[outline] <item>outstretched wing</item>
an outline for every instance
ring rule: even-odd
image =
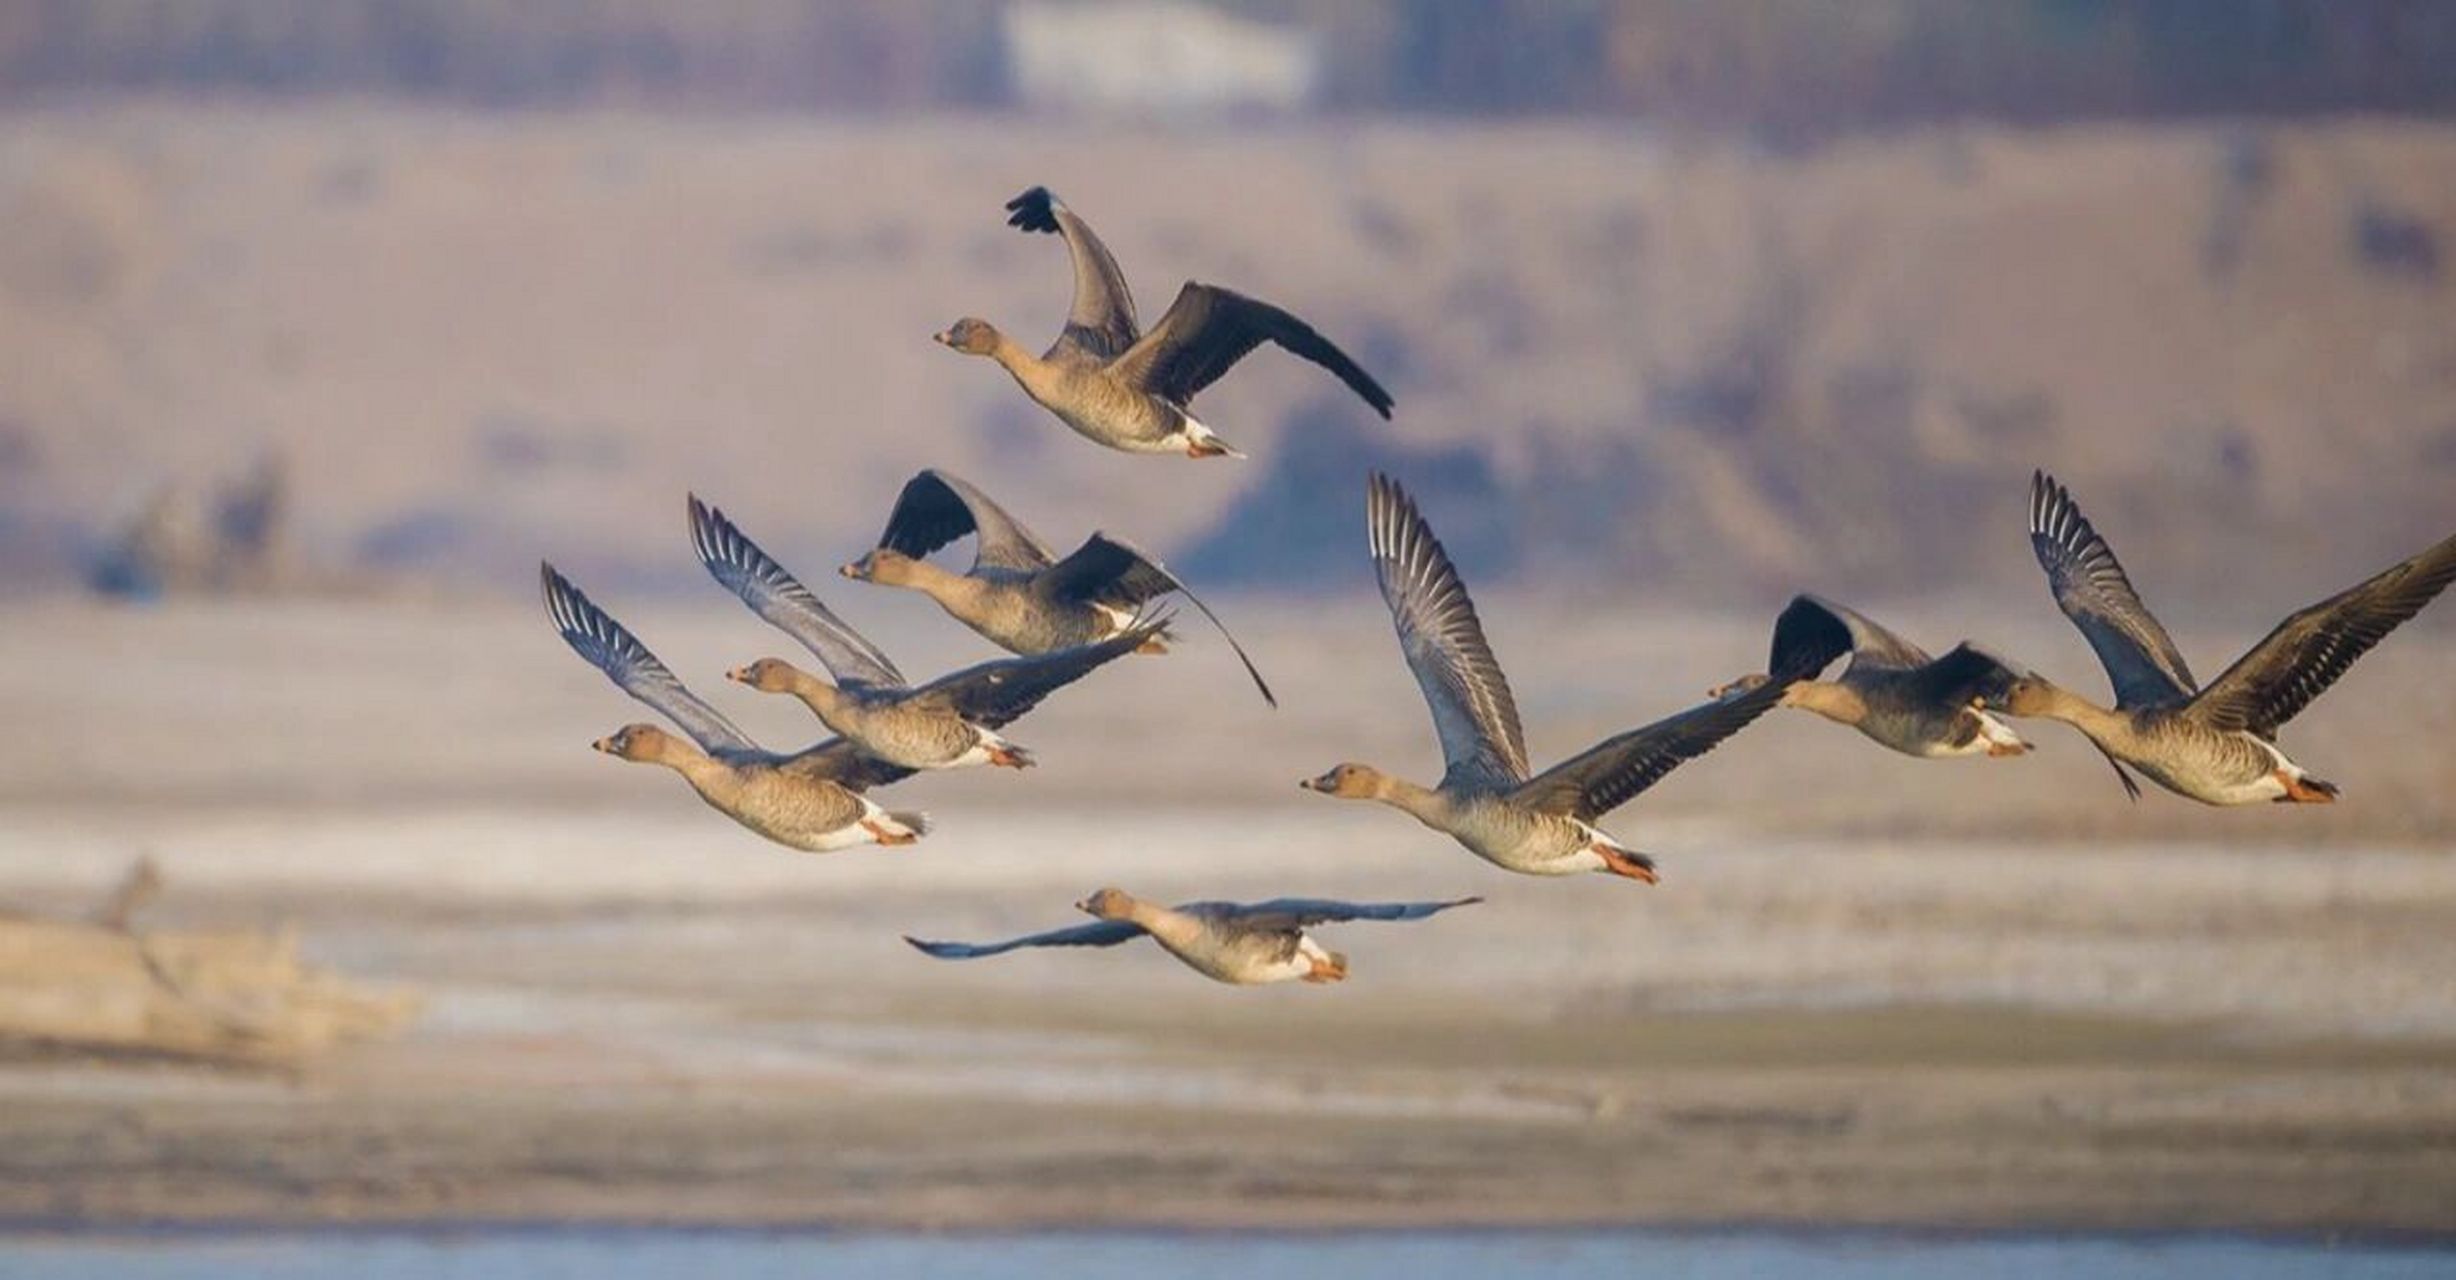
[[[2143,604],[2110,547],[2082,514],[2066,489],[2040,470],[2033,475],[2029,526],[2035,555],[2048,576],[2055,601],[2093,647],[2110,677],[2119,709],[2178,703],[2191,697],[2197,684],[2171,638]]]
[[[806,587],[746,536],[719,510],[691,495],[688,500],[693,545],[704,567],[722,585],[739,597],[757,615],[791,636],[821,660],[841,685],[901,688],[906,680],[882,651],[832,613]]]
[[[1931,706],[1966,707],[1974,698],[1997,698],[2018,674],[1999,657],[1965,640],[1943,656],[1915,669],[1908,677],[1907,690],[1920,703]]]
[[[830,781],[856,793],[895,782],[912,775],[916,770],[881,760],[864,752],[844,738],[831,737],[811,747],[778,761],[775,766],[780,772],[795,776]]]
[[[1156,325],[1113,362],[1112,370],[1130,385],[1182,406],[1266,340],[1330,371],[1385,418],[1390,416],[1393,402],[1387,391],[1340,349],[1295,316],[1279,308],[1221,287],[1188,282]]]
[[[1685,761],[1704,754],[1778,704],[1786,687],[1821,671],[1850,647],[1851,636],[1841,620],[1819,603],[1804,597],[1794,600],[1778,618],[1773,631],[1768,680],[1652,724],[1614,737],[1530,780],[1509,795],[1512,802],[1529,809],[1593,821],[1636,796]]]
[[[1793,602],[1822,610],[1849,633],[1852,665],[1883,669],[1905,669],[1918,667],[1929,662],[1932,657],[1921,648],[1853,610],[1819,596],[1802,594]]]
[[[984,944],[925,940],[906,935],[903,940],[923,953],[942,959],[968,959],[986,957],[1026,947],[1106,947],[1118,945],[1142,934],[1142,927],[1127,921],[1100,920],[1085,924]]]
[[[1169,619],[1155,616],[1102,641],[1033,655],[994,660],[957,671],[921,687],[920,696],[942,701],[964,719],[994,730],[1020,717],[1050,694],[1107,663],[1132,652],[1162,632]]]
[[[942,469],[923,470],[905,484],[877,545],[918,559],[967,534],[978,534],[974,568],[994,568],[1032,574],[1050,565],[1055,557],[1036,536],[970,483]]]
[[[1472,896],[1454,900],[1418,902],[1361,903],[1321,899],[1285,898],[1252,904],[1196,903],[1179,906],[1178,911],[1233,921],[1249,928],[1271,931],[1299,929],[1310,925],[1362,920],[1385,921],[1407,921],[1425,918],[1449,909],[1482,902],[1482,898]]]
[[[1409,496],[1395,481],[1377,472],[1370,477],[1368,491],[1368,538],[1376,573],[1406,660],[1428,702],[1447,765],[1443,786],[1456,782],[1503,788],[1527,778],[1527,760],[1518,713],[1507,680],[1491,652],[1472,601],[1448,556]]]
[[[1044,358],[1051,361],[1087,365],[1103,365],[1128,349],[1139,336],[1134,307],[1123,273],[1093,230],[1046,188],[1037,185],[1006,203],[1009,225],[1027,232],[1058,233],[1067,243],[1075,277],[1075,291],[1065,327]]]
[[[2266,739],[2345,673],[2352,663],[2445,590],[2456,577],[2456,535],[2342,593],[2293,614],[2194,698],[2191,709],[2212,726],[2227,730],[2247,730]]]
[[[1095,532],[1076,550],[1037,578],[1036,588],[1055,598],[1132,609],[1161,594],[1180,593],[1222,633],[1266,702],[1275,707],[1276,698],[1237,639],[1210,608],[1158,560],[1129,543],[1102,532]]]
[[[756,751],[756,745],[738,728],[688,690],[670,670],[636,638],[549,564],[541,561],[541,574],[546,610],[565,642],[630,696],[652,708],[683,729],[704,751]]]

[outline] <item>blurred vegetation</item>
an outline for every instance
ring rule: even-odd
[[[1448,113],[1596,113],[1745,126],[1780,138],[1919,119],[1971,116],[2030,122],[2114,116],[2278,114],[2330,110],[2441,114],[2456,106],[2456,6],[2437,0],[1381,0],[1318,5],[1292,0],[1239,0],[1220,7],[1316,33],[1328,61],[1323,106],[1334,110]],[[20,101],[88,89],[397,95],[493,105],[626,104],[773,109],[871,109],[1012,104],[999,0],[736,0],[696,5],[664,0],[20,0],[0,7],[0,96]]]

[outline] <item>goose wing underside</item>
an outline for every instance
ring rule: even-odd
[[[904,486],[877,545],[918,559],[967,534],[978,535],[974,566],[1033,574],[1053,563],[1054,555],[1031,531],[973,485],[950,472],[934,468],[918,473]]]
[[[1473,604],[1453,564],[1408,494],[1394,481],[1376,472],[1368,481],[1368,541],[1383,596],[1391,612],[1401,648],[1429,706],[1447,765],[1444,783],[1504,788],[1524,780],[1529,774],[1522,730],[1510,687],[1489,646]]]
[[[2030,522],[2034,554],[2047,574],[2056,603],[2090,643],[2110,677],[2119,709],[2175,704],[2189,699],[2197,685],[2177,647],[2141,600],[2110,547],[2081,512],[2067,490],[2042,471],[2033,475]]]
[[[1018,937],[998,942],[981,944],[920,939],[907,935],[904,941],[925,954],[942,959],[968,959],[988,957],[1023,948],[1048,947],[1108,947],[1118,945],[1141,935],[1144,931],[1140,926],[1126,921],[1100,921]]]
[[[756,752],[758,748],[746,734],[694,694],[653,653],[549,564],[541,564],[541,580],[547,613],[566,643],[623,691],[678,725],[706,752]]]
[[[1278,307],[1217,286],[1188,282],[1160,320],[1113,363],[1113,371],[1128,384],[1182,406],[1266,340],[1331,372],[1386,419],[1394,404],[1388,392],[1347,354],[1299,318]]]
[[[1128,350],[1140,335],[1134,305],[1122,271],[1092,228],[1045,187],[1035,186],[1006,203],[1009,225],[1024,231],[1059,234],[1067,244],[1075,278],[1074,294],[1064,329],[1043,358],[1055,362],[1095,366],[1104,364]]]
[[[841,684],[894,688],[907,682],[886,654],[827,609],[809,589],[742,532],[720,510],[691,495],[688,502],[693,546],[706,570],[754,612],[814,653]]]
[[[2267,739],[2342,676],[2352,663],[2442,593],[2456,577],[2456,535],[2344,592],[2293,614],[2196,696],[2191,709],[2216,728],[2249,731]]]

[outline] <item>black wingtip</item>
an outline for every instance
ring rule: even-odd
[[[1008,225],[1027,232],[1055,233],[1060,229],[1054,216],[1055,198],[1046,187],[1036,185],[1007,202],[1004,207],[1010,214]]]
[[[934,958],[945,959],[954,958],[950,953],[956,944],[924,940],[908,935],[901,935],[904,942],[924,954]]]
[[[1807,595],[1795,596],[1778,617],[1774,628],[1768,666],[1771,685],[1782,686],[1813,677],[1853,647],[1849,629],[1839,618]]]

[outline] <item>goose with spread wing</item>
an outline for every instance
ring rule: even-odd
[[[1430,707],[1447,768],[1438,785],[1429,788],[1360,763],[1344,763],[1299,785],[1334,797],[1378,801],[1407,813],[1500,868],[1539,876],[1603,871],[1653,884],[1657,878],[1654,861],[1594,825],[1684,762],[1704,754],[1778,703],[1786,686],[1828,664],[1848,648],[1848,636],[1822,610],[1787,609],[1776,625],[1774,675],[1760,686],[1613,737],[1541,774],[1530,776],[1516,704],[1462,581],[1416,505],[1394,481],[1376,473],[1369,481],[1368,524],[1370,553],[1405,656]]]
[[[1203,601],[1156,558],[1120,538],[1097,530],[1064,559],[980,490],[952,472],[930,468],[906,482],[875,549],[839,569],[845,578],[918,590],[978,634],[1013,653],[1030,655],[1107,640],[1133,626],[1145,605],[1164,594],[1179,593],[1217,627],[1267,703],[1276,706],[1275,696],[1235,637]],[[967,572],[957,574],[922,558],[967,534],[975,536],[975,559]],[[1165,653],[1165,633],[1147,640],[1139,652]]]
[[[1305,931],[1313,925],[1354,921],[1412,921],[1482,900],[1474,897],[1445,901],[1400,903],[1358,903],[1313,899],[1279,899],[1253,904],[1207,901],[1170,906],[1142,900],[1116,888],[1103,888],[1075,905],[1096,922],[987,944],[927,941],[907,936],[906,941],[924,953],[943,959],[981,958],[1028,947],[1111,947],[1145,934],[1190,968],[1221,983],[1247,985],[1296,980],[1318,983],[1341,981],[1349,974],[1346,956],[1325,949]]]
[[[918,686],[908,684],[886,655],[827,610],[815,595],[716,509],[692,495],[688,503],[694,547],[710,574],[756,613],[810,649],[834,678],[833,684],[778,658],[764,658],[727,673],[727,678],[764,692],[792,694],[810,708],[827,727],[883,761],[913,769],[942,769],[984,764],[1021,768],[1033,763],[1028,752],[996,733],[1055,691],[1149,642],[1167,624],[1164,618],[1147,619],[1095,643],[975,665]]]
[[[662,765],[679,773],[707,804],[768,839],[803,851],[824,852],[866,843],[910,845],[929,829],[922,813],[885,810],[861,793],[909,776],[914,770],[878,760],[839,736],[792,755],[765,751],[712,707],[691,693],[651,651],[548,563],[540,565],[546,609],[563,640],[625,692],[665,716],[688,736],[683,739],[646,722],[631,724],[592,744],[595,749],[631,762]]]
[[[1191,457],[1242,456],[1189,411],[1192,398],[1266,341],[1329,370],[1386,419],[1394,405],[1389,393],[1348,355],[1302,320],[1283,309],[1219,286],[1188,281],[1159,321],[1147,332],[1139,330],[1133,300],[1118,265],[1091,228],[1044,187],[1034,187],[1007,203],[1010,224],[1026,232],[1058,233],[1068,246],[1075,273],[1075,296],[1062,332],[1047,352],[1036,357],[984,320],[967,316],[933,338],[960,353],[991,357],[1037,402],[1082,436],[1112,448],[1139,453],[1183,453]]]
[[[1802,594],[1793,599],[1790,608],[1817,611],[1849,635],[1850,659],[1838,679],[1797,679],[1783,693],[1778,705],[1806,710],[1856,729],[1869,738],[1897,752],[1923,758],[2020,756],[2031,749],[2012,729],[1977,705],[1989,691],[2000,691],[2015,675],[2000,659],[1966,640],[1940,659],[1854,610],[1814,595]],[[1713,698],[1737,697],[1764,685],[1771,677],[1755,673],[1709,691]]]
[[[2062,720],[2086,735],[2122,772],[2129,766],[2178,794],[2212,805],[2333,802],[2340,790],[2286,757],[2275,741],[2280,728],[2343,675],[2353,662],[2456,581],[2456,535],[2290,617],[2206,687],[2197,684],[2177,647],[2142,601],[2112,551],[2061,484],[2041,471],[2032,478],[2030,528],[2033,547],[2060,608],[2088,640],[2110,677],[2117,701],[2106,708],[2034,674],[2023,674],[1988,702],[2012,715]]]

